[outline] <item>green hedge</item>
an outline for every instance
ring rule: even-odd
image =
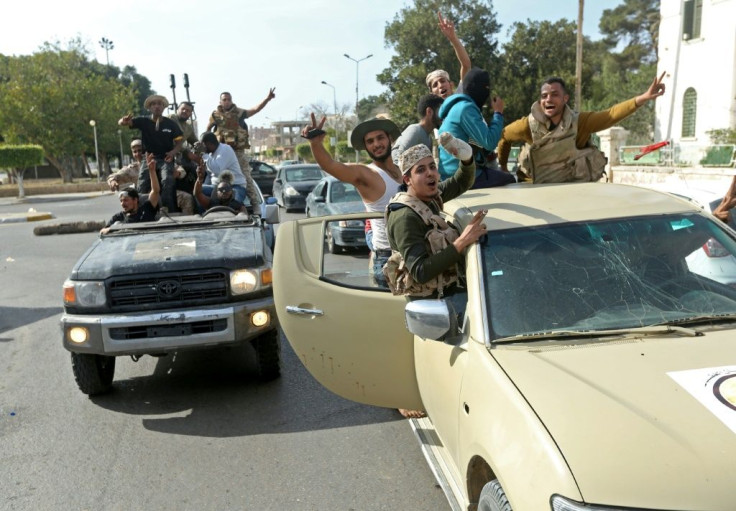
[[[43,147],[36,145],[16,145],[2,144],[0,147],[0,168],[24,169],[32,166],[44,164],[44,151]]]

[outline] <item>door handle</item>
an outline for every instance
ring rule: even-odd
[[[322,310],[316,309],[309,309],[301,307],[295,306],[286,306],[286,311],[291,314],[307,316],[323,316],[324,314]]]

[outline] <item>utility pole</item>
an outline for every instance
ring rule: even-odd
[[[114,49],[114,45],[113,41],[106,38],[107,37],[102,37],[99,42],[100,46],[104,49],[105,49],[106,55],[106,61],[108,66],[110,65],[109,60],[109,51],[113,49]]]
[[[584,0],[579,0],[577,30],[576,53],[576,77],[575,100],[575,110],[579,112],[582,107],[582,74],[583,52],[583,22]]]

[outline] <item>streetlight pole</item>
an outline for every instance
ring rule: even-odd
[[[359,95],[358,91],[359,73],[358,75],[359,69],[359,63],[373,56],[373,54],[370,54],[363,58],[359,59],[355,59],[347,54],[343,55],[350,60],[354,61],[356,64],[356,88],[355,86],[356,96],[355,108],[356,122],[358,119],[358,109]]]
[[[121,169],[123,166],[123,153],[122,136],[122,132],[119,128],[117,131],[119,137],[120,151],[120,161],[119,165]]]
[[[102,37],[99,42],[100,46],[105,49],[106,53],[106,58],[107,64],[109,67],[109,50],[110,50],[114,49],[114,45],[113,41],[106,38],[107,37]]]
[[[333,92],[333,123],[335,130],[335,145],[334,143],[335,151],[335,160],[338,160],[338,156],[337,143],[339,139],[337,116],[336,90],[335,86],[323,80],[321,83],[327,86],[332,88]]]
[[[356,124],[359,119],[358,111],[359,95],[358,90],[359,76],[358,71],[360,62],[369,58],[374,55],[370,54],[363,58],[359,59],[355,59],[346,54],[343,55],[350,60],[354,61],[356,64],[356,85],[355,89],[356,93],[355,110]],[[355,160],[357,164],[359,161],[359,155],[360,151],[355,148]]]
[[[89,123],[93,128],[95,148],[95,153],[98,175],[98,179],[101,179],[102,173],[100,166],[99,157],[98,144],[96,128],[96,124],[95,120],[90,120]]]

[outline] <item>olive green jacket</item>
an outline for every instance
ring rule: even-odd
[[[462,263],[464,255],[457,252],[453,244],[438,253],[432,255],[425,239],[427,233],[432,227],[427,225],[419,215],[409,207],[400,204],[388,203],[388,212],[387,233],[392,250],[400,252],[413,279],[420,284],[424,283],[438,276],[447,268],[455,264]],[[441,204],[461,195],[473,185],[475,178],[475,163],[467,165],[461,165],[453,176],[439,184],[441,201],[434,200],[426,203],[437,215],[441,210]]]

